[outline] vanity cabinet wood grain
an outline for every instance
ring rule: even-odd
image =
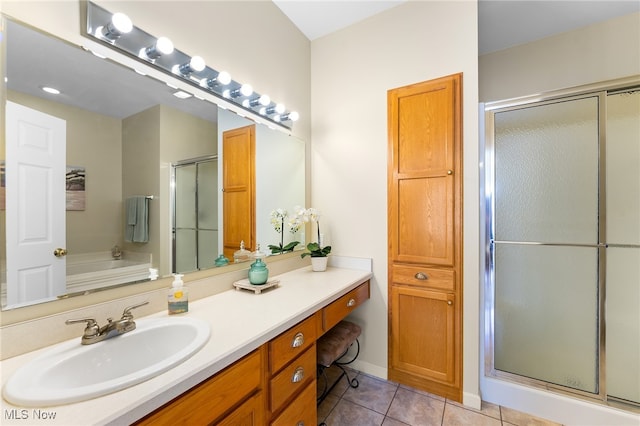
[[[335,301],[328,305],[323,310],[322,332],[327,332],[359,306],[370,298],[370,282],[366,280],[366,282],[357,287]]]
[[[214,424],[264,424],[265,409],[264,398],[264,373],[267,347],[263,346],[233,364],[214,376],[191,389],[137,422],[136,425],[147,425],[170,424],[175,425]],[[235,422],[231,419],[244,419],[245,422]],[[249,421],[256,423],[245,423]]]
[[[428,391],[461,402],[462,392],[462,197],[462,135],[461,98],[462,74],[456,74],[438,79],[390,90],[388,96],[389,161],[388,166],[388,226],[389,248],[388,262],[389,286],[389,379]]]

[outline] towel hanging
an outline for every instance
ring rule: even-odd
[[[125,241],[130,242],[145,243],[149,242],[148,207],[149,198],[146,196],[133,196],[126,199],[126,213]]]

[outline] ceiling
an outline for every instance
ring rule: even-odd
[[[514,46],[616,17],[640,11],[640,0],[487,0],[478,0],[479,36],[479,54],[488,53]],[[272,0],[310,40],[314,40],[405,2],[407,0],[383,1],[372,0],[346,1],[301,0]]]

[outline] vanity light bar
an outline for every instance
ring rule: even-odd
[[[114,14],[91,2],[87,2],[87,10],[86,35],[105,45],[190,84],[240,108],[287,129],[291,129],[292,123],[300,117],[296,111],[286,111],[284,106],[271,100],[268,95],[256,93],[250,85],[234,81],[226,71],[218,71],[206,65],[204,60],[198,56],[190,56],[174,48],[173,43],[166,37],[157,38],[136,27],[127,16],[119,12]]]

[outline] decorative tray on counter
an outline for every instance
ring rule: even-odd
[[[260,294],[263,291],[268,289],[277,287],[281,281],[278,279],[269,279],[265,284],[257,285],[251,284],[248,279],[243,279],[233,283],[234,286],[238,291],[242,289],[252,291],[256,294]]]

